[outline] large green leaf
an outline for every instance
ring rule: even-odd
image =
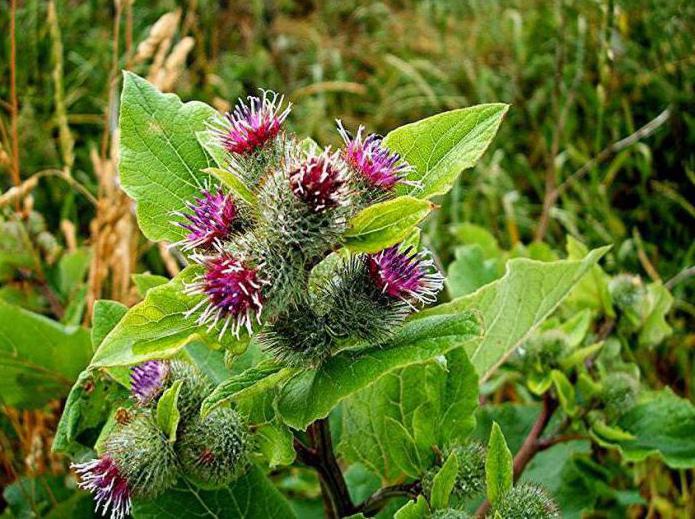
[[[124,387],[103,374],[95,371],[83,371],[68,395],[52,445],[53,452],[70,454],[77,457],[83,452],[91,450],[101,426],[108,418],[108,410],[124,402],[130,396]]]
[[[434,461],[433,446],[442,446],[462,442],[473,429],[475,422],[473,415],[478,403],[478,378],[463,349],[458,347],[447,354],[446,361],[439,359],[423,365],[415,365],[389,373],[370,386],[359,391],[345,400],[342,407],[342,430],[339,451],[348,460],[361,463],[387,482],[397,482],[404,474],[414,477],[420,476]]]
[[[627,461],[641,461],[653,454],[661,456],[666,464],[673,468],[683,469],[695,467],[695,407],[691,402],[677,396],[668,388],[660,391],[644,393],[637,405],[621,416],[616,425],[628,434],[623,438],[609,438],[594,429],[594,433],[602,443],[619,448]]]
[[[469,309],[475,309],[482,314],[485,332],[482,340],[466,344],[466,351],[483,382],[541,322],[550,315],[571,290],[598,261],[609,248],[604,247],[592,251],[580,260],[563,260],[551,262],[543,262],[521,258],[510,260],[507,264],[507,271],[503,277],[468,295],[420,313],[416,319],[434,315],[454,314]]]
[[[314,420],[325,417],[338,402],[360,389],[370,385],[390,371],[413,364],[424,362],[438,355],[442,355],[453,349],[470,343],[480,337],[481,331],[477,315],[471,311],[455,315],[434,316],[407,323],[386,344],[368,347],[358,351],[344,351],[331,358],[319,368],[298,373],[283,386],[277,404],[278,409],[285,422],[296,429],[304,429]]]
[[[124,72],[124,83],[121,100],[120,119],[120,157],[119,168],[121,184],[126,193],[137,202],[137,215],[139,225],[146,237],[156,241],[160,240],[177,241],[183,237],[184,230],[171,224],[172,212],[183,210],[186,202],[191,200],[199,194],[207,175],[200,170],[212,165],[206,153],[196,138],[196,132],[205,129],[205,122],[215,113],[214,109],[200,102],[182,103],[176,95],[162,93],[145,80],[130,72]]]
[[[38,407],[50,400],[65,397],[80,373],[88,364],[91,353],[91,346],[89,334],[85,329],[75,326],[65,326],[45,317],[6,303],[0,299],[0,398],[4,404],[17,407]]]
[[[455,260],[449,264],[446,280],[447,287],[450,295],[453,298],[464,296],[493,281],[499,277],[498,270],[499,261],[495,258],[489,259],[484,258],[482,248],[476,244],[457,247],[455,251]]]
[[[136,273],[131,275],[131,279],[135,285],[140,297],[144,297],[149,289],[166,283],[170,280],[163,276],[146,273]]]
[[[287,501],[258,468],[252,467],[242,478],[232,483],[229,487],[217,490],[202,490],[182,480],[176,487],[166,492],[156,499],[151,501],[135,502],[133,512],[134,519],[156,519],[190,517],[218,519],[225,518],[266,519],[290,519],[296,517]]]
[[[497,103],[480,105],[446,112],[403,126],[392,131],[385,137],[384,144],[392,150],[397,152],[415,168],[415,173],[409,176],[409,180],[418,180],[422,186],[410,188],[410,194],[422,198],[427,198],[447,192],[462,171],[475,165],[493,139],[508,108],[506,104]]]
[[[409,196],[402,196],[366,207],[350,221],[350,229],[345,233],[346,245],[350,250],[361,252],[376,252],[402,241],[410,235],[414,226],[424,219],[431,210],[433,206],[430,202]]]
[[[95,353],[91,363],[91,367],[127,366],[148,360],[172,356],[188,344],[197,341],[202,341],[213,347],[217,345],[217,334],[215,330],[208,333],[206,327],[197,326],[194,317],[186,318],[184,314],[198,303],[202,296],[188,296],[184,294],[184,284],[191,281],[195,275],[197,267],[192,266],[185,269],[168,283],[149,289],[144,300],[131,308],[105,338]],[[222,340],[226,343],[236,342],[228,333]]]

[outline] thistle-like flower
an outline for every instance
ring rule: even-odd
[[[186,206],[189,212],[185,213],[175,213],[179,216],[183,217],[188,221],[182,222],[176,222],[177,225],[187,230],[188,234],[183,241],[183,249],[188,250],[199,248],[210,249],[217,241],[226,239],[232,231],[233,225],[237,216],[237,208],[231,196],[218,189],[213,192],[206,190],[202,191],[202,197],[198,198],[193,202],[187,202]]]
[[[153,402],[162,392],[165,388],[167,377],[169,373],[169,363],[165,361],[151,360],[140,364],[132,369],[130,378],[131,380],[131,392],[133,397],[140,405],[145,406]]]
[[[339,152],[330,153],[328,148],[322,154],[309,157],[297,165],[290,173],[290,187],[295,196],[305,202],[312,212],[318,213],[323,211],[346,203],[347,187],[347,170],[339,156]]]
[[[213,125],[213,129],[225,150],[234,155],[247,156],[254,153],[276,138],[280,132],[283,123],[291,111],[291,103],[283,108],[284,97],[271,91],[261,90],[262,97],[248,96],[246,102],[240,99],[233,112],[226,114]]]
[[[359,127],[356,135],[352,137],[345,129],[340,121],[338,121],[338,130],[345,143],[344,158],[349,165],[368,186],[389,192],[398,183],[419,185],[415,182],[407,180],[407,176],[413,169],[398,153],[392,152],[382,145],[383,138],[376,134],[370,134],[363,139],[362,134],[365,129],[363,125]]]
[[[221,339],[228,327],[237,338],[241,328],[246,327],[251,335],[254,316],[259,324],[264,302],[263,288],[268,282],[259,276],[260,267],[251,267],[218,245],[215,255],[193,255],[192,259],[204,267],[204,272],[191,284],[185,290],[190,295],[202,294],[206,297],[188,312],[187,317],[192,315],[205,306],[197,319],[198,325],[209,324],[208,330],[215,328],[219,322],[223,323],[219,336]]]
[[[438,292],[442,289],[444,278],[435,267],[431,258],[424,252],[416,253],[411,246],[401,252],[396,244],[375,254],[368,254],[367,259],[367,265],[370,277],[383,294],[405,301],[412,306],[412,302],[416,301],[424,304],[434,302]]]
[[[111,519],[122,519],[130,514],[132,505],[131,494],[127,481],[110,455],[106,454],[99,458],[77,464],[70,465],[80,477],[79,487],[92,493],[96,502],[96,512],[101,507],[102,515],[105,516],[109,510]]]

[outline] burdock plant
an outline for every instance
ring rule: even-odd
[[[504,315],[494,315],[489,292],[472,304],[457,302],[420,312],[443,298],[444,276],[435,255],[423,246],[417,225],[437,206],[429,199],[447,192],[462,169],[472,166],[490,143],[508,107],[497,103],[448,112],[398,129],[382,137],[357,124],[354,134],[338,122],[333,145],[324,147],[291,131],[291,105],[280,95],[266,90],[238,101],[231,113],[220,114],[200,102],[183,103],[172,94],[161,94],[141,78],[127,72],[120,106],[120,183],[137,204],[138,222],[147,239],[169,242],[185,265],[180,275],[154,287],[116,323],[101,313],[94,318],[112,330],[98,344],[89,371],[126,383],[119,368],[131,365],[130,398],[113,407],[118,425],[103,432],[95,459],[75,466],[82,487],[94,493],[99,509],[115,518],[153,514],[276,517],[294,514],[281,494],[273,489],[265,473],[296,463],[316,469],[328,516],[375,515],[394,497],[405,496],[427,516],[449,507],[448,494],[461,501],[482,491],[483,448],[449,449],[450,445],[470,445],[471,414],[477,404],[477,374],[489,369],[515,346],[494,326],[515,321],[518,309],[499,306]],[[516,285],[493,287],[507,299],[552,308],[599,255],[567,265],[575,273],[564,275],[547,299]],[[343,468],[357,460],[388,484],[357,504],[343,474]],[[87,389],[80,381],[72,391],[61,427],[61,444],[76,442]],[[339,405],[344,410],[340,444],[335,446],[328,419]],[[535,307],[527,312],[534,320],[517,323],[513,333],[522,338],[544,315]],[[472,363],[466,354],[485,344],[489,350]],[[438,512],[438,516],[464,517],[463,511]],[[422,474],[431,474],[431,485],[423,485]],[[489,325],[495,339],[483,341]],[[446,452],[449,459],[436,459],[435,452]]]

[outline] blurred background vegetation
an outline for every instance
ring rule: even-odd
[[[451,276],[474,260],[480,278],[472,284],[452,281],[449,295],[461,295],[502,274],[505,259],[521,255],[547,259],[563,254],[567,234],[589,246],[614,244],[604,269],[611,275],[630,272],[649,282],[663,282],[675,297],[668,318],[674,333],[647,357],[655,384],[673,384],[679,394],[692,399],[694,353],[695,175],[695,3],[687,0],[292,0],[235,2],[222,0],[154,1],[0,0],[0,300],[58,321],[64,334],[79,324],[89,325],[91,304],[101,297],[132,304],[140,298],[132,273],[172,275],[181,267],[174,252],[146,241],[136,228],[129,200],[118,190],[116,141],[120,69],[131,69],[186,100],[199,99],[227,111],[239,97],[261,87],[283,92],[295,104],[290,125],[324,144],[339,144],[335,118],[354,128],[361,123],[379,133],[440,111],[487,102],[508,102],[512,106],[491,148],[476,168],[465,173],[450,194],[439,201],[443,209],[427,224],[424,238]],[[78,372],[68,365],[48,393],[3,398],[0,419],[0,485],[6,488],[0,505],[8,516],[73,516],[82,505],[64,486],[66,462],[48,453],[61,402]],[[466,245],[478,244],[480,256],[471,261]],[[9,374],[7,360],[0,374]],[[55,513],[57,502],[68,504]]]

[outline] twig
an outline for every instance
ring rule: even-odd
[[[565,193],[568,188],[587,174],[596,166],[615,154],[650,136],[670,118],[672,108],[668,107],[655,118],[628,136],[609,145],[573,173],[556,188],[546,192],[543,212],[536,235],[536,240],[542,240],[547,229],[547,220],[549,216],[550,209],[554,206],[560,196]],[[546,221],[545,225],[542,221]]]
[[[568,434],[558,435],[546,439],[542,439],[538,441],[538,448],[537,453],[548,449],[558,444],[573,441],[582,440],[586,440],[587,436],[580,433],[570,433]]]
[[[695,265],[683,269],[677,274],[666,282],[664,285],[667,289],[671,290],[674,287],[681,282],[686,280],[695,275]]]
[[[13,182],[16,188],[21,184],[20,174],[19,149],[18,126],[18,103],[16,89],[16,10],[17,4],[16,0],[11,0],[10,7],[10,96],[11,130],[12,154],[11,173]],[[15,202],[15,208],[19,212],[20,204],[19,196]]]
[[[641,236],[636,226],[633,230],[633,237],[637,250],[638,258],[642,266],[653,281],[660,282],[661,278],[658,272],[650,260],[646,253]]]
[[[34,189],[41,178],[51,176],[59,178],[67,182],[72,187],[84,196],[91,203],[96,206],[98,201],[95,197],[86,187],[63,170],[53,168],[49,168],[38,172],[28,178],[18,186],[11,188],[0,196],[0,207],[5,205],[14,200],[18,200],[22,198]]]
[[[387,504],[389,500],[395,497],[416,497],[420,492],[420,482],[418,481],[412,483],[402,484],[381,488],[356,507],[356,512],[361,513],[369,517],[375,515]]]

